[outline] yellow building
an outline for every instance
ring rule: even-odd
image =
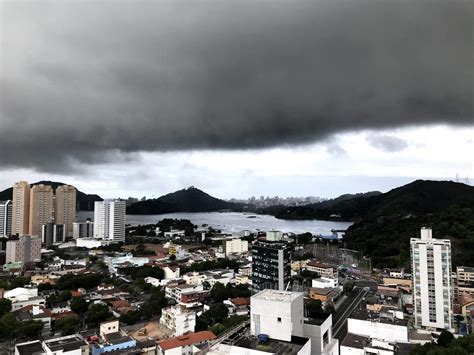
[[[30,194],[30,185],[25,181],[19,181],[14,184],[13,189],[13,199],[12,222],[12,234],[25,235],[29,233],[29,216]]]
[[[42,225],[52,222],[53,218],[53,190],[51,186],[40,184],[32,187],[30,191],[30,202],[29,225],[29,234],[35,236],[41,236],[41,231]]]
[[[56,188],[55,205],[55,224],[65,224],[65,233],[66,237],[72,237],[73,233],[73,224],[76,220],[76,190],[74,186],[68,185],[63,185]]]

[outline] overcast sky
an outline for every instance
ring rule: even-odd
[[[193,185],[221,198],[267,195],[333,197],[343,193],[376,190],[384,191],[418,178],[451,179],[474,180],[473,51],[473,1],[361,1],[258,1],[180,0],[134,1],[1,1],[0,124],[0,190],[19,180],[58,180],[76,185],[82,191],[109,197],[156,196]]]

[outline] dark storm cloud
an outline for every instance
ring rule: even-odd
[[[374,147],[383,151],[388,152],[397,152],[403,150],[408,147],[408,143],[404,140],[397,137],[381,134],[372,134],[367,137],[367,141]]]
[[[133,152],[199,149],[243,149],[321,141],[334,133],[368,128],[373,129],[435,123],[472,124],[473,65],[472,60],[473,4],[469,1],[227,1],[173,1],[2,2],[1,51],[0,165],[33,167],[42,170],[66,170],[77,162],[97,162],[131,158],[128,154]]]

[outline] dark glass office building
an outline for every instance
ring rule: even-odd
[[[268,288],[284,291],[291,278],[291,250],[288,243],[281,241],[257,241],[252,247],[252,288],[257,291]]]

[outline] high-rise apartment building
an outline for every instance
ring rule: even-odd
[[[76,191],[75,187],[68,185],[63,185],[56,188],[55,201],[55,223],[60,224],[64,224],[66,237],[73,237],[73,224],[76,220]]]
[[[432,230],[428,228],[421,228],[421,238],[410,238],[411,249],[412,271],[414,304],[415,326],[419,328],[432,329],[442,329],[453,330],[453,315],[452,311],[453,295],[453,286],[451,280],[451,242],[447,239],[432,239]]]
[[[90,219],[86,219],[88,220],[84,222],[77,222],[73,223],[73,237],[74,239],[85,238],[93,238],[94,236],[94,221],[93,223]]]
[[[291,278],[291,252],[288,243],[280,241],[271,242],[269,241],[259,241],[252,246],[252,285],[255,290],[262,290],[268,288],[284,291]]]
[[[117,200],[109,199],[110,200],[98,201],[95,202],[94,211],[94,237],[111,242],[125,242],[125,224],[126,202],[121,200]]]
[[[42,225],[41,235],[41,239],[44,244],[49,247],[55,243],[61,243],[65,241],[66,236],[65,225],[63,224],[49,223]]]
[[[29,233],[30,193],[30,185],[25,181],[20,181],[15,183],[13,187],[12,202],[13,206],[12,213],[12,234],[25,235]]]
[[[13,262],[21,262],[25,263],[30,262],[37,262],[41,261],[41,239],[38,237],[26,235],[22,235],[18,240],[9,240],[6,245],[6,263]]]
[[[11,235],[12,231],[12,210],[13,208],[11,199],[6,201],[0,201],[0,237],[7,237]]]
[[[42,225],[49,223],[53,221],[53,188],[48,185],[39,184],[41,185],[35,185],[31,188],[30,195],[30,199],[29,230],[29,234],[35,236],[41,236]]]

